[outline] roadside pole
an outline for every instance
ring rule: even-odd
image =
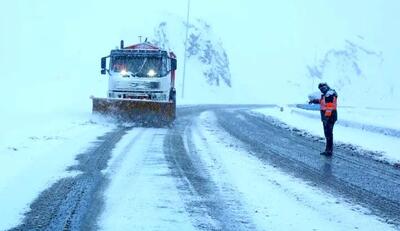
[[[185,86],[185,80],[186,70],[187,52],[188,39],[189,21],[190,4],[190,0],[188,0],[187,12],[186,29],[185,47],[184,54],[183,74],[182,83],[182,99],[184,98]]]

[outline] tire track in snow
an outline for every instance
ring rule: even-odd
[[[218,121],[221,127],[226,130],[229,134],[248,145],[248,150],[261,160],[265,160],[274,165],[295,176],[311,182],[326,190],[346,197],[371,209],[374,214],[382,217],[389,223],[400,225],[400,187],[399,171],[391,166],[383,164],[368,158],[346,150],[337,147],[334,155],[330,160],[319,156],[319,150],[323,150],[323,143],[314,141],[276,126],[273,122],[266,119],[252,115],[242,111],[230,112],[219,110],[217,112]],[[236,125],[241,123],[241,127]]]
[[[392,226],[384,223],[378,217],[365,215],[365,209],[357,205],[350,204],[341,198],[327,193],[298,179],[294,178],[271,166],[266,162],[254,156],[245,149],[247,145],[231,136],[219,126],[213,113],[204,113],[198,121],[203,125],[199,127],[214,151],[210,154],[213,158],[207,162],[212,165],[216,164],[224,170],[217,174],[225,182],[229,182],[235,186],[236,194],[240,193],[248,212],[261,230],[354,230],[393,230]],[[236,123],[237,127],[244,123]]]
[[[37,199],[30,205],[30,210],[26,213],[22,224],[10,230],[91,230],[96,229],[95,222],[103,203],[101,193],[104,186],[105,178],[101,171],[107,167],[107,162],[111,156],[111,152],[116,144],[126,133],[129,127],[119,127],[116,130],[99,137],[94,147],[84,153],[77,156],[78,164],[69,168],[70,171],[79,171],[78,175],[74,177],[70,177],[61,179],[39,195]]]
[[[243,217],[243,212],[239,201],[237,201],[229,195],[224,194],[234,194],[233,190],[229,192],[223,190],[220,186],[213,181],[212,177],[201,159],[196,146],[192,139],[192,132],[199,132],[197,131],[192,131],[192,127],[195,117],[192,116],[178,122],[174,128],[170,129],[165,138],[164,143],[164,150],[167,160],[174,175],[180,180],[181,184],[180,191],[186,203],[186,209],[191,215],[195,219],[194,223],[199,229],[208,230],[254,230],[254,227],[249,220]],[[206,142],[203,147],[207,147]]]

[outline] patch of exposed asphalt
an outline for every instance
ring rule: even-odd
[[[78,164],[69,168],[70,171],[80,171],[81,173],[74,177],[63,178],[41,193],[35,201],[30,206],[30,210],[26,214],[22,224],[10,230],[92,230],[96,230],[96,219],[100,212],[103,205],[102,192],[107,182],[105,176],[100,172],[107,167],[107,163],[111,156],[111,152],[117,143],[130,127],[120,127],[115,130],[99,137],[91,149],[77,156]]]
[[[319,152],[324,149],[324,143],[309,136],[304,136],[295,131],[288,130],[276,125],[276,121],[239,110],[216,110],[219,125],[231,135],[246,144],[249,152],[264,161],[296,177],[304,179],[311,184],[365,206],[370,209],[372,213],[381,217],[388,223],[395,224],[398,228],[400,224],[400,171],[392,165],[376,161],[365,155],[361,155],[356,151],[336,145],[334,155],[330,158],[320,156]]]

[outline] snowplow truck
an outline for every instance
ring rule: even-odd
[[[110,55],[105,57],[101,58],[101,75],[109,75],[107,98],[102,98],[92,97],[93,103],[93,113],[104,115],[133,122],[152,122],[169,123],[174,121],[176,113],[176,102],[175,73],[177,66],[176,55],[172,52],[168,52],[146,41],[135,45],[124,47],[124,42],[121,41],[120,49],[111,50]]]

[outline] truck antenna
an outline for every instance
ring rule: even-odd
[[[138,36],[139,38],[139,42],[142,43],[142,36]]]

